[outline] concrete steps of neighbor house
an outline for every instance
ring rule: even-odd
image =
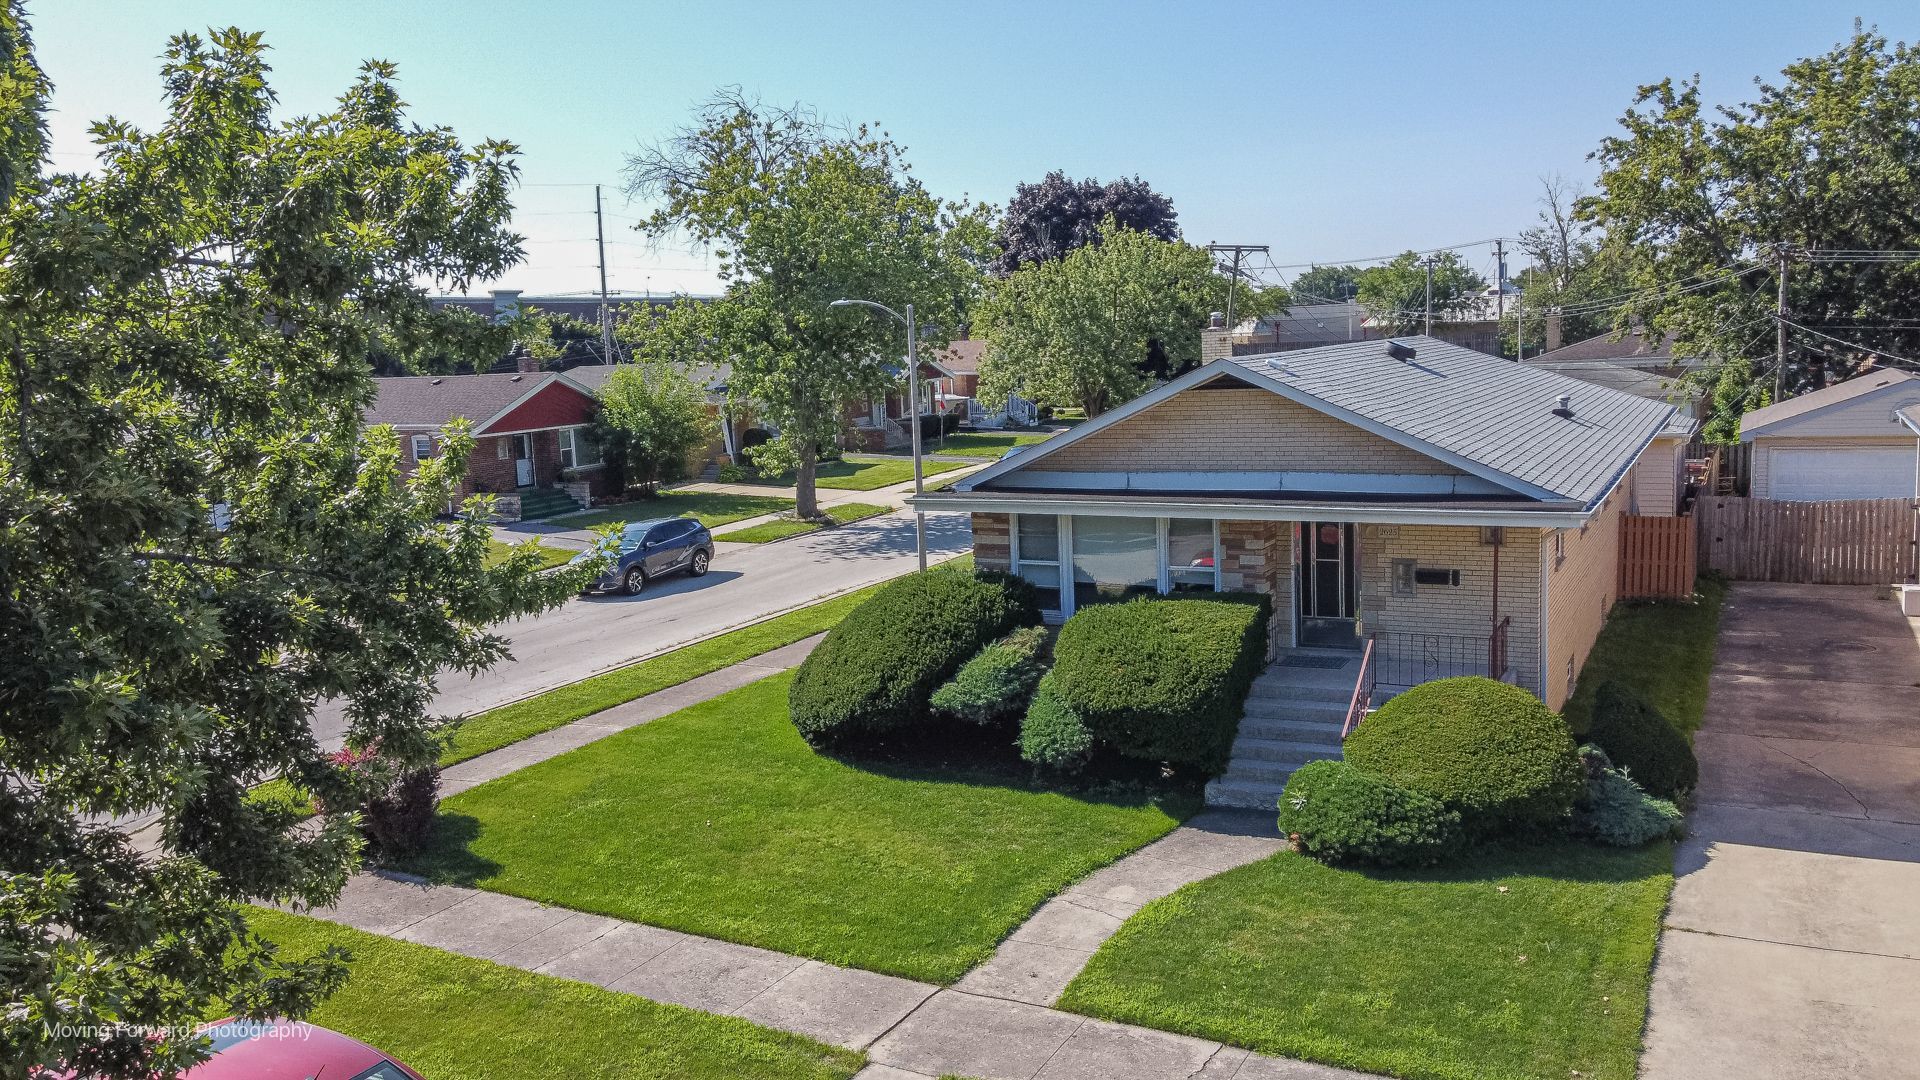
[[[582,507],[571,497],[559,489],[523,489],[519,493],[522,520],[536,520],[560,514],[578,511]]]
[[[1249,693],[1226,771],[1206,786],[1207,805],[1273,811],[1289,776],[1309,761],[1341,758],[1341,731],[1358,673],[1358,656],[1314,650],[1287,650],[1254,681]]]

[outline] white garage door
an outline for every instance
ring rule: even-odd
[[[1770,452],[1768,490],[1772,500],[1812,501],[1914,497],[1916,458],[1914,449],[1895,446],[1851,449],[1775,449]]]

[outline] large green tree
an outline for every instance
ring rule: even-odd
[[[1602,168],[1596,192],[1578,203],[1579,218],[1605,231],[1600,256],[1634,290],[1614,313],[1618,324],[1641,318],[1658,330],[1677,332],[1679,350],[1715,360],[1705,375],[1721,408],[1707,432],[1720,440],[1736,437],[1740,412],[1772,399],[1777,385],[1787,396],[1847,377],[1873,358],[1920,357],[1920,321],[1913,318],[1913,298],[1920,290],[1920,178],[1920,50],[1860,29],[1827,53],[1790,64],[1775,83],[1757,83],[1754,100],[1716,109],[1703,105],[1698,78],[1643,86],[1621,121],[1624,132],[1604,140],[1593,156]],[[1810,330],[1791,329],[1784,371],[1774,361],[1779,257],[1785,256],[1790,320]]]
[[[1247,288],[1220,275],[1208,250],[1124,228],[1109,218],[1099,243],[1080,246],[1058,259],[1028,264],[995,284],[977,311],[977,326],[991,343],[981,367],[981,396],[992,401],[1014,391],[1041,404],[1082,408],[1090,418],[1147,390],[1153,376],[1170,377],[1198,362],[1200,332],[1227,287]]]
[[[1296,277],[1290,284],[1289,289],[1294,299],[1304,304],[1350,301],[1357,295],[1360,267],[1349,265],[1316,265]]]
[[[62,1061],[83,1076],[169,1077],[205,1054],[192,1026],[215,1010],[300,1016],[345,974],[337,955],[288,963],[247,929],[242,902],[324,903],[337,895],[360,850],[351,814],[295,833],[286,812],[248,802],[247,785],[284,775],[334,806],[353,804],[355,782],[323,755],[308,727],[317,700],[344,701],[350,741],[405,769],[431,763],[439,734],[428,710],[439,670],[478,671],[505,653],[490,624],[559,601],[573,582],[536,576],[531,552],[486,569],[487,531],[478,522],[439,523],[472,442],[456,429],[440,455],[404,479],[394,432],[360,427],[373,390],[367,356],[376,348],[401,357],[441,352],[447,340],[417,281],[438,279],[456,287],[500,272],[519,258],[518,239],[507,230],[514,149],[502,142],[466,147],[449,131],[409,123],[389,65],[370,62],[328,113],[276,122],[261,37],[234,30],[172,39],[161,67],[167,118],[151,132],[111,119],[95,125],[99,166],[90,176],[43,172],[45,94],[17,3],[0,10],[0,637],[0,994],[0,1074],[17,1077]],[[152,816],[139,849],[115,819]]]
[[[598,391],[599,404],[591,435],[607,455],[607,466],[618,470],[623,481],[645,485],[647,495],[655,494],[659,485],[686,478],[691,457],[709,443],[719,428],[706,399],[706,389],[680,368],[663,360],[624,365],[614,372]]]
[[[903,378],[904,329],[866,309],[829,309],[830,302],[844,298],[880,302],[898,311],[913,303],[927,345],[939,346],[966,320],[993,249],[985,208],[938,200],[912,176],[893,140],[864,126],[848,130],[830,129],[804,110],[773,108],[724,92],[699,112],[694,123],[671,139],[641,151],[629,161],[629,191],[659,204],[642,229],[656,237],[676,233],[713,249],[726,290],[721,299],[695,307],[685,304],[636,332],[642,353],[659,352],[644,339],[661,335],[678,346],[693,340],[710,344],[707,360],[728,362],[732,396],[779,431],[778,439],[753,450],[756,462],[771,471],[795,471],[798,515],[817,517],[815,478],[819,447],[840,435],[847,402],[887,392]]]
[[[1472,306],[1487,284],[1457,252],[1447,251],[1424,257],[1410,250],[1384,264],[1366,268],[1358,274],[1356,298],[1374,320],[1394,334],[1418,333],[1424,326],[1428,292],[1428,259],[1432,264],[1432,312],[1436,321],[1444,320]]]

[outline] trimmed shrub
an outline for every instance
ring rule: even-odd
[[[953,680],[940,687],[929,701],[936,712],[982,725],[1022,714],[1044,671],[1041,655],[1048,636],[1044,627],[1025,627],[982,649],[960,668]]]
[[[1094,740],[1083,721],[1057,694],[1053,676],[1049,674],[1040,680],[1021,724],[1020,751],[1023,759],[1035,765],[1061,772],[1075,772],[1085,765],[1092,752]]]
[[[1293,773],[1279,799],[1279,829],[1283,835],[1296,839],[1299,850],[1327,862],[1382,865],[1426,865],[1440,861],[1457,847],[1461,833],[1461,816],[1436,801],[1360,771],[1341,761],[1324,760],[1310,762]]]
[[[926,722],[931,694],[983,646],[1019,626],[1040,622],[1036,594],[1030,585],[1006,574],[938,570],[905,576],[885,586],[843,618],[800,666],[791,685],[789,701],[792,720],[811,745],[822,746],[849,739],[908,731]]]
[[[1481,834],[1564,822],[1582,789],[1581,765],[1562,719],[1526,690],[1484,677],[1458,677],[1421,684],[1391,698],[1352,733],[1345,745],[1345,759],[1357,768],[1434,799],[1459,812],[1468,831]]]
[[[315,807],[321,812],[331,814],[357,810],[361,814],[359,829],[367,844],[367,855],[376,860],[388,860],[418,852],[430,832],[437,803],[439,769],[437,765],[411,769],[380,753],[376,746],[362,749],[344,748],[330,756],[331,763],[346,775],[351,789],[361,801],[342,805],[327,801]]]
[[[1192,767],[1214,774],[1224,770],[1250,684],[1264,664],[1269,606],[1263,596],[1243,600],[1143,599],[1085,608],[1066,622],[1055,644],[1052,676],[1059,699],[1081,717],[1097,743],[1125,756]]]
[[[1576,834],[1610,846],[1638,847],[1659,839],[1680,839],[1684,830],[1684,814],[1673,802],[1647,794],[1627,773],[1612,767],[1602,751],[1594,747],[1583,747],[1580,753],[1588,774],[1585,795],[1572,814],[1571,830]]]
[[[1602,684],[1595,693],[1589,739],[1605,751],[1615,766],[1625,770],[1644,791],[1666,799],[1677,799],[1698,786],[1698,762],[1688,741],[1658,710],[1625,686],[1612,682]]]

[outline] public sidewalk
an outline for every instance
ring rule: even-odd
[[[951,989],[478,890],[426,883],[398,874],[362,874],[351,880],[337,905],[310,913],[344,925],[485,960],[753,1022],[869,1053],[864,1080],[908,1080],[954,1074],[984,1080],[1160,1080],[1171,1077],[1247,1080],[1356,1080],[1362,1073],[1258,1055],[1217,1042],[1065,1013],[1030,1000],[1059,994],[1022,980],[1028,945],[1060,949],[1073,963],[1048,965],[1045,985],[1063,988],[1098,944],[1140,905],[1183,884],[1271,854],[1282,841],[1262,836],[1242,816],[1208,814],[1077,884],[1038,911],[988,963]],[[1097,925],[1052,913],[1068,909],[1105,915]]]

